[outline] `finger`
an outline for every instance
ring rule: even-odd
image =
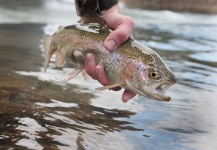
[[[115,49],[123,43],[130,37],[132,36],[132,30],[134,29],[135,25],[133,20],[129,17],[124,16],[120,16],[115,19],[117,20],[113,20],[113,24],[110,24],[110,27],[116,30],[112,31],[106,39],[104,43],[105,48],[109,51],[111,51]]]
[[[105,86],[110,84],[108,77],[107,77],[105,72],[102,66],[98,65],[96,67],[97,78],[100,83]]]
[[[88,54],[85,59],[85,67],[84,67],[86,72],[94,79],[97,79],[97,76],[95,68],[96,68],[96,63],[93,55],[92,54]]]
[[[129,100],[137,95],[136,93],[131,92],[127,90],[125,90],[122,96],[122,101],[125,102],[129,101]]]

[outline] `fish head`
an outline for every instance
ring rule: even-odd
[[[139,78],[144,81],[140,83],[139,86],[138,90],[140,94],[144,94],[143,93],[148,97],[152,99],[154,99],[164,101],[170,101],[171,97],[166,94],[166,90],[176,83],[176,80],[174,75],[170,70],[169,68],[166,68],[166,66],[156,66],[152,67],[148,66],[145,71],[144,71],[139,74],[144,74],[146,78],[144,79],[142,75],[137,76],[139,80]]]
[[[163,101],[170,101],[171,97],[166,94],[166,90],[176,83],[176,79],[170,68],[166,66],[166,65],[158,54],[149,48],[141,45],[137,46],[137,48],[142,48],[143,52],[142,56],[140,60],[132,60],[127,63],[124,69],[125,79],[128,88],[132,91],[140,95],[142,95],[152,99]]]

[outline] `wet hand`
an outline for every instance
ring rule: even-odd
[[[105,20],[108,26],[113,30],[106,39],[104,43],[104,47],[109,51],[113,51],[114,50],[123,43],[130,37],[132,37],[132,31],[135,27],[135,23],[134,23],[133,19],[127,16],[122,15],[120,10],[119,5],[114,5],[114,6],[107,10],[102,11],[101,14]]]
[[[96,64],[94,57],[92,54],[88,54],[85,59],[85,70],[93,79],[98,80],[101,84],[105,86],[110,85],[110,82],[107,76],[106,75],[104,70],[102,66]],[[136,94],[127,90],[125,90],[122,96],[122,101],[125,102],[126,102],[135,96],[136,96]],[[114,88],[111,90],[117,91],[121,89],[121,87],[116,87],[118,88]]]
[[[109,51],[113,51],[114,50],[123,43],[130,37],[132,37],[132,30],[134,29],[135,25],[133,19],[127,16],[121,15],[120,9],[118,5],[114,5],[114,6],[107,10],[101,12],[101,14],[105,20],[108,26],[113,30],[106,39],[104,43],[104,47]],[[110,85],[109,79],[108,79],[102,66],[96,64],[94,57],[92,54],[88,54],[85,60],[85,69],[86,71],[93,79],[98,80],[101,84],[105,86]],[[136,94],[127,90],[125,90],[122,96],[122,101],[125,102],[134,97]],[[116,91],[121,89],[121,87],[117,88],[111,89]]]

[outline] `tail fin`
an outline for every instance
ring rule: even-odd
[[[78,16],[83,17],[86,13],[87,15],[90,11],[94,12],[93,11],[97,12],[95,11],[99,11],[99,7],[98,0],[75,0],[76,11]]]

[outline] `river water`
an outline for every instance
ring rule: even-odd
[[[217,150],[217,110],[217,22],[217,15],[208,15],[170,12],[171,11],[148,11],[136,9],[130,9],[121,4],[124,13],[133,17],[137,25],[133,34],[135,38],[144,44],[156,50],[162,57],[175,74],[179,82],[168,91],[172,98],[171,102],[166,103],[152,100],[142,97],[136,97],[127,103],[121,102],[121,95],[123,91],[118,92],[110,91],[94,91],[100,84],[93,80],[85,81],[81,75],[68,82],[64,82],[64,78],[68,72],[72,70],[71,66],[66,65],[62,68],[56,68],[52,63],[45,74],[43,70],[44,57],[41,38],[44,33],[53,33],[60,24],[64,25],[76,22],[78,18],[75,14],[74,3],[70,1],[46,0],[47,1],[20,0],[14,1],[0,0],[0,125],[0,150],[21,150],[25,149],[48,150],[54,149],[67,150],[139,150]]]

